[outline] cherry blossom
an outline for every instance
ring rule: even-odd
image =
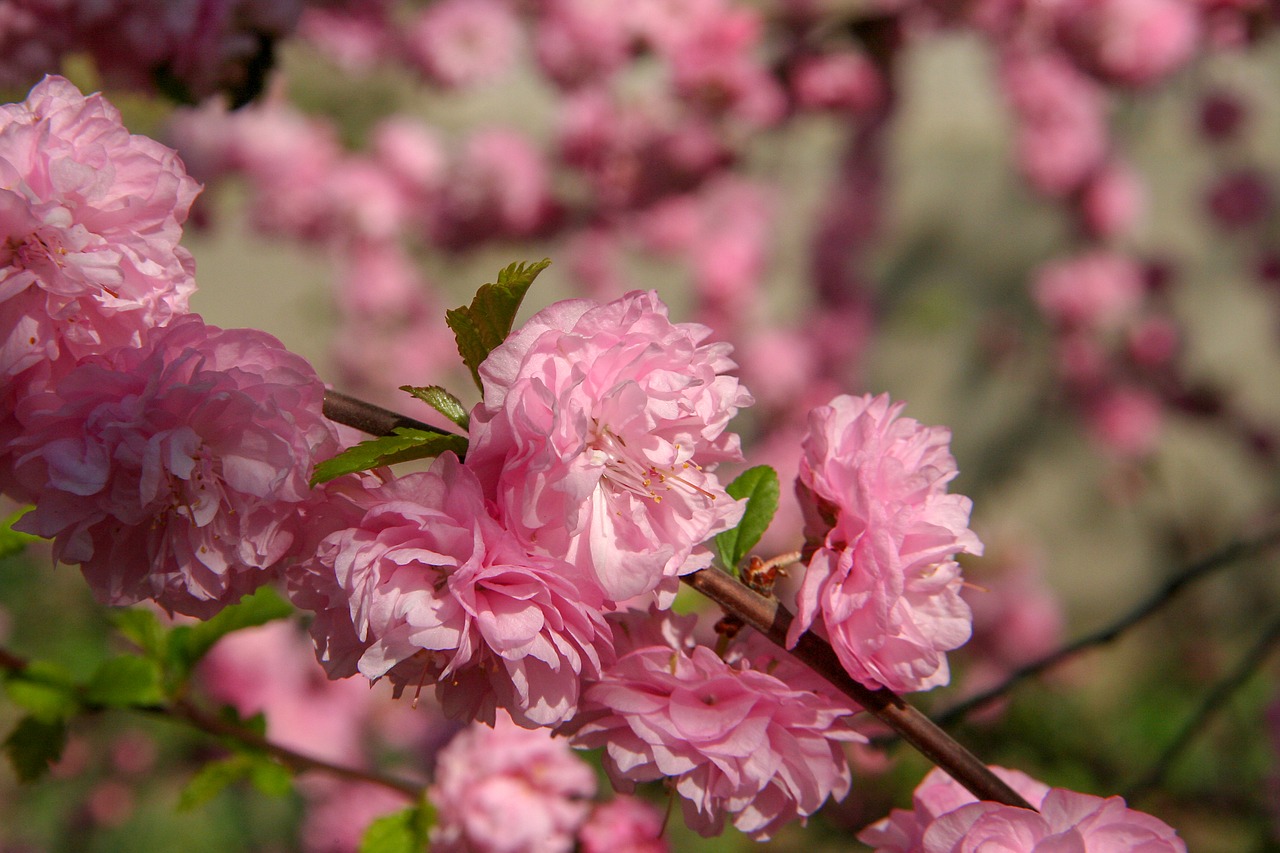
[[[596,792],[596,777],[591,767],[573,754],[565,740],[553,737],[549,731],[521,729],[504,715],[497,716],[492,729],[475,724],[457,735],[439,754],[435,778],[428,795],[440,820],[431,830],[431,849],[443,853],[463,853],[467,851],[491,851],[505,853],[567,853],[573,849],[575,835],[589,813],[588,799]]]
[[[900,691],[925,690],[950,680],[945,652],[963,644],[970,636],[970,610],[960,596],[960,570],[953,558],[957,552],[981,553],[981,542],[967,527],[971,503],[965,496],[946,494],[946,484],[957,475],[955,462],[947,448],[951,433],[944,428],[923,426],[913,419],[899,417],[903,404],[891,404],[887,395],[854,397],[844,395],[812,411],[796,488],[806,515],[805,535],[813,551],[798,597],[798,613],[786,640],[790,646],[813,624],[824,630],[846,670],[861,683]]]
[[[270,578],[294,554],[306,523],[311,461],[337,452],[334,426],[321,415],[323,387],[310,365],[263,332],[207,326],[198,315],[188,314],[165,327],[151,330],[138,348],[125,347],[85,359],[51,388],[23,400],[16,415],[25,432],[11,444],[16,479],[38,505],[19,525],[29,532],[54,539],[54,557],[80,566],[100,601],[128,605],[149,598],[171,610],[206,618]]]
[[[1094,853],[1135,850],[1144,853],[1185,853],[1187,847],[1174,830],[1153,816],[1128,808],[1121,797],[1104,798],[1047,786],[1019,772],[994,767],[990,768],[1037,808],[1039,812],[990,802],[980,802],[938,768],[930,772],[915,792],[913,811],[898,810],[862,831],[858,840],[875,848],[876,853],[959,853],[986,849],[1013,850],[1035,853],[1070,850]]]
[[[740,407],[751,404],[751,397],[731,374],[730,345],[704,343],[710,329],[696,324],[670,322],[666,307],[653,292],[635,292],[602,306],[586,300],[564,300],[538,313],[492,352],[480,368],[486,398],[471,416],[471,447],[466,460],[496,502],[504,524],[531,547],[566,560],[593,575],[609,599],[619,601],[649,592],[680,575],[709,565],[710,555],[699,543],[737,523],[743,508],[725,493],[711,466],[740,457],[738,437],[725,429]]]
[[[489,513],[475,475],[450,452],[438,458],[430,469],[378,484],[374,478],[338,485],[325,512],[348,519],[322,540],[316,555],[290,574],[295,603],[319,613],[312,629],[320,658],[335,678],[360,672],[372,680],[387,676],[398,686],[433,684],[447,716],[492,721],[499,705],[526,727],[553,725],[569,718],[577,708],[581,680],[594,678],[613,656],[611,635],[602,615],[602,594],[572,566],[551,556],[530,554]]]

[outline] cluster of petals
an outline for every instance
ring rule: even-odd
[[[566,853],[574,849],[575,835],[588,815],[597,784],[593,769],[575,755],[563,738],[554,738],[548,730],[529,730],[518,726],[504,715],[497,716],[492,728],[473,725],[461,732],[439,753],[434,782],[427,794],[439,817],[430,834],[431,849],[443,853],[465,853],[469,851],[502,851],[506,853]]]
[[[263,332],[209,327],[194,313],[147,333],[139,347],[125,347],[87,358],[48,389],[23,399],[16,416],[25,431],[10,445],[18,488],[38,504],[19,524],[28,532],[54,538],[55,558],[80,565],[94,592],[106,603],[127,605],[149,598],[174,611],[205,618],[271,577],[300,545],[305,512],[313,497],[308,483],[312,459],[335,454],[338,445],[334,428],[321,414],[324,387],[308,363]]]
[[[720,461],[741,458],[737,435],[726,431],[727,422],[752,399],[733,375],[728,343],[704,343],[711,330],[693,323],[671,323],[666,307],[653,292],[635,291],[604,305],[585,300],[561,301],[538,313],[492,352],[480,368],[485,398],[471,415],[471,444],[466,463],[484,482],[505,526],[532,548],[567,560],[596,579],[609,600],[619,601],[672,585],[676,576],[708,566],[711,554],[699,544],[738,522],[743,506],[729,497],[710,468]]]
[[[433,684],[447,716],[493,722],[497,706],[505,707],[519,724],[529,727],[553,725],[568,719],[577,709],[581,679],[595,678],[612,657],[611,634],[602,614],[603,596],[574,566],[545,555],[532,555],[489,514],[478,479],[449,452],[427,470],[384,482],[349,483],[329,491],[336,506],[320,512],[347,518],[334,524],[322,517],[318,523],[332,527],[313,556],[290,574],[295,603],[319,613],[312,628],[322,662],[334,678],[360,672],[371,679],[387,676],[398,686]]]
[[[28,385],[66,367],[78,358],[118,346],[139,344],[143,331],[186,312],[188,299],[194,288],[192,256],[178,244],[184,219],[199,189],[173,150],[126,130],[116,109],[99,95],[84,96],[65,78],[45,77],[23,102],[0,106],[0,378]]]
[[[1106,330],[1116,328],[1135,314],[1143,299],[1145,288],[1143,268],[1135,259],[1119,252],[1097,249],[1076,256],[1054,260],[1046,264],[1037,272],[1033,286],[1033,294],[1040,311],[1055,325],[1068,329]]]
[[[848,673],[863,684],[905,691],[930,689],[950,680],[946,652],[963,644],[970,636],[970,611],[960,595],[961,576],[953,557],[960,552],[981,553],[981,542],[967,527],[972,502],[964,496],[947,494],[946,486],[958,473],[948,447],[951,432],[899,416],[904,404],[892,404],[887,396],[841,396],[811,412],[796,486],[806,518],[805,535],[812,556],[798,595],[798,613],[786,640],[792,645],[813,624],[824,630]]]
[[[1129,808],[1119,796],[1104,798],[1047,786],[1019,772],[993,766],[992,770],[1039,811],[978,800],[938,768],[932,771],[915,791],[912,811],[898,810],[862,831],[858,840],[875,848],[876,853],[965,853],[982,850],[1015,851],[1019,853],[1048,853],[1067,850],[1082,853],[1111,853],[1116,850],[1137,853],[1185,853],[1187,847],[1172,828],[1150,815]]]
[[[640,797],[623,795],[596,806],[580,829],[578,838],[582,853],[668,853],[670,847],[663,835],[664,823],[663,813]]]
[[[680,794],[687,825],[706,836],[720,833],[728,816],[738,829],[758,839],[767,839],[785,823],[814,813],[829,796],[844,797],[850,786],[848,766],[839,742],[863,739],[849,727],[850,705],[801,677],[799,685],[783,678],[790,671],[771,658],[766,666],[756,667],[754,659],[743,654],[728,662],[706,647],[661,643],[634,646],[585,691],[581,713],[567,728],[578,748],[604,747],[605,769],[617,790],[630,791],[638,783],[669,777]],[[635,639],[647,640],[643,628]]]

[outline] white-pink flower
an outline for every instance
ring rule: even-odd
[[[719,834],[728,817],[738,829],[758,839],[767,839],[788,821],[814,813],[828,797],[843,798],[850,786],[849,770],[839,742],[863,739],[847,725],[853,711],[846,702],[801,680],[799,687],[782,678],[799,665],[770,670],[754,668],[744,656],[729,664],[704,645],[687,652],[667,645],[640,646],[619,659],[585,694],[581,714],[567,727],[577,748],[604,747],[605,769],[617,789],[629,793],[637,783],[669,777],[682,797],[686,824],[705,836]]]
[[[142,332],[187,311],[188,298],[195,288],[191,254],[179,245],[183,222],[200,186],[186,174],[176,152],[148,138],[132,135],[123,127],[119,113],[99,95],[84,96],[68,81],[59,77],[45,77],[22,103],[0,105],[0,376],[7,384],[28,369],[61,361],[64,367],[80,357],[122,345],[139,345]]]
[[[476,476],[450,453],[438,458],[430,469],[381,484],[339,486],[333,500],[349,503],[332,511],[351,519],[324,538],[314,559],[299,566],[291,576],[295,602],[320,613],[313,629],[322,661],[334,676],[350,674],[352,660],[370,680],[388,676],[397,686],[433,684],[447,716],[492,721],[499,705],[524,727],[553,725],[568,719],[577,709],[581,680],[595,678],[613,656],[611,634],[602,614],[603,596],[575,567],[547,555],[532,555],[489,514]]]
[[[545,730],[529,730],[518,727],[504,715],[499,715],[491,728],[474,724],[456,736],[439,754],[433,785],[427,793],[439,819],[431,831],[431,850],[442,853],[566,853],[573,849],[575,835],[589,812],[589,799],[596,791],[596,777],[590,766],[573,754],[566,741]]]
[[[798,612],[787,639],[792,646],[812,624],[823,629],[848,673],[863,684],[905,691],[930,689],[950,680],[946,652],[963,644],[970,635],[970,610],[960,596],[961,574],[953,558],[958,552],[981,553],[981,543],[967,526],[972,504],[967,497],[946,493],[947,483],[957,475],[955,462],[948,449],[950,431],[898,417],[904,405],[891,403],[887,395],[855,397],[844,395],[811,411],[796,489],[806,516],[805,535],[813,554],[798,595]]]
[[[253,330],[222,330],[189,313],[165,327],[150,330],[139,347],[124,347],[85,359],[51,388],[23,399],[16,415],[25,432],[11,444],[16,479],[38,506],[19,523],[26,531],[55,539],[54,557],[80,566],[99,599],[109,604],[132,604],[147,598],[175,611],[205,618],[270,578],[295,549],[305,521],[300,515],[313,499],[308,483],[312,460],[337,452],[336,432],[322,414],[323,386],[309,364],[270,336]]]
[[[504,524],[531,546],[588,570],[613,602],[646,593],[683,574],[709,565],[710,553],[699,544],[738,522],[743,507],[728,496],[711,469],[717,462],[740,458],[738,436],[725,430],[730,418],[752,398],[732,375],[729,344],[704,344],[710,330],[702,325],[670,322],[666,307],[654,293],[636,291],[604,306],[585,300],[560,301],[536,315],[491,353],[480,369],[486,397],[471,416],[471,446],[467,459],[495,501]]]
[[[938,768],[930,772],[915,791],[913,811],[895,810],[887,817],[863,830],[857,839],[875,848],[876,853],[967,853],[986,849],[1023,853],[1058,853],[1062,851],[1097,853],[1185,853],[1187,847],[1172,828],[1150,815],[1128,808],[1121,797],[1104,798],[1047,786],[1020,772],[992,766],[992,770],[1040,811],[978,800]]]

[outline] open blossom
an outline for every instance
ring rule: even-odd
[[[574,848],[574,836],[587,816],[597,784],[593,769],[573,753],[565,740],[553,737],[549,731],[522,729],[500,714],[492,729],[475,724],[458,734],[439,754],[434,781],[428,793],[440,821],[431,829],[431,850],[444,853],[567,853]]]
[[[119,113],[99,95],[84,96],[68,81],[59,77],[45,77],[22,103],[0,105],[0,376],[6,384],[25,371],[61,361],[62,369],[79,357],[123,345],[139,345],[142,332],[187,311],[188,298],[195,288],[191,255],[178,244],[187,212],[200,187],[186,174],[175,152],[145,137],[131,135],[122,125]]]
[[[409,57],[429,79],[443,86],[462,87],[496,79],[509,70],[517,59],[521,43],[520,23],[511,7],[503,0],[442,0],[426,7],[408,28],[404,36]]]
[[[429,470],[363,488],[350,487],[334,499],[348,502],[351,521],[323,538],[315,558],[296,568],[291,578],[295,602],[320,613],[313,628],[322,661],[334,677],[351,674],[350,663],[371,680],[387,676],[398,686],[433,684],[447,716],[493,721],[496,707],[504,707],[525,727],[552,725],[568,719],[577,708],[580,680],[594,678],[612,657],[611,635],[602,615],[602,595],[575,567],[546,555],[532,555],[489,514],[477,478],[450,453],[438,458]]]
[[[567,728],[578,748],[604,747],[605,769],[617,790],[628,792],[638,783],[670,777],[682,798],[686,824],[705,836],[718,834],[729,817],[738,829],[758,839],[768,839],[781,825],[815,812],[829,796],[842,798],[851,786],[848,766],[839,742],[863,739],[847,725],[852,711],[847,701],[820,686],[818,677],[781,655],[762,661],[755,655],[737,655],[728,663],[705,645],[690,648],[675,628],[677,649],[666,643],[636,646],[585,691],[582,712]]]
[[[798,595],[798,612],[787,639],[791,646],[813,624],[824,629],[845,669],[861,683],[900,691],[923,690],[947,683],[950,677],[945,652],[963,644],[970,636],[970,612],[960,595],[960,570],[953,558],[957,552],[981,553],[981,542],[967,526],[971,507],[969,498],[946,493],[947,483],[957,475],[955,462],[948,449],[950,431],[898,417],[904,404],[891,404],[887,395],[854,397],[843,395],[811,412],[796,488],[806,515],[806,539],[814,552]]]
[[[990,769],[1040,811],[979,801],[940,769],[931,770],[914,793],[913,811],[898,810],[859,833],[858,840],[875,848],[876,853],[962,853],[987,849],[1024,853],[1055,853],[1068,850],[1083,853],[1112,853],[1118,851],[1141,853],[1185,853],[1187,847],[1172,828],[1150,815],[1128,808],[1121,797],[1104,798],[1047,786],[1019,772],[994,766]]]
[[[25,398],[16,415],[25,431],[12,445],[16,478],[39,506],[20,521],[22,530],[54,539],[55,558],[79,565],[101,601],[128,605],[149,598],[174,611],[206,618],[271,577],[294,549],[304,521],[300,514],[312,499],[308,481],[312,459],[337,452],[335,429],[321,415],[323,387],[309,364],[270,336],[254,330],[221,330],[190,314],[149,333],[139,348],[125,347],[83,361],[47,391]]]
[[[728,496],[709,466],[740,457],[738,437],[726,431],[727,422],[751,397],[727,371],[733,368],[728,344],[703,344],[710,330],[698,324],[673,324],[656,293],[635,291],[603,306],[587,300],[561,301],[538,313],[492,352],[480,368],[486,398],[471,416],[471,446],[467,460],[495,499],[504,523],[529,545],[578,565],[596,578],[609,599],[617,601],[650,592],[672,578],[709,565],[710,555],[699,543],[738,522],[743,507]]]

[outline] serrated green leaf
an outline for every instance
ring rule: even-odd
[[[105,660],[91,678],[85,688],[84,699],[87,703],[107,707],[142,707],[159,705],[165,698],[161,685],[161,670],[158,661],[135,656],[122,656]]]
[[[524,296],[536,277],[551,264],[549,258],[533,264],[513,263],[501,271],[495,283],[483,285],[477,292],[470,305],[446,311],[446,322],[454,332],[459,353],[470,371],[477,386],[483,390],[478,368],[492,350],[502,343],[510,333],[514,320]]]
[[[414,807],[379,818],[369,825],[364,834],[358,849],[360,853],[420,853],[427,848],[430,822],[422,808]]]
[[[40,541],[40,537],[13,529],[13,525],[28,512],[35,507],[27,506],[7,516],[0,523],[0,559],[12,556],[22,552],[28,543]]]
[[[345,474],[358,472],[396,463],[438,456],[448,451],[453,451],[461,458],[465,455],[468,440],[463,436],[433,432],[405,427],[397,427],[392,434],[364,441],[317,465],[310,482],[314,486]]]
[[[40,778],[60,759],[67,740],[67,728],[64,720],[42,721],[33,716],[28,716],[21,719],[3,743],[3,747],[20,781],[31,782]]]
[[[35,661],[19,671],[10,673],[4,680],[5,691],[13,702],[30,713],[32,717],[42,722],[51,723],[64,719],[78,711],[80,704],[76,694],[77,688],[71,675],[64,667],[48,661]]]
[[[432,385],[419,387],[404,385],[399,389],[407,392],[416,398],[430,405],[447,418],[465,430],[469,430],[469,417],[467,411],[460,400],[441,386]]]
[[[145,608],[130,608],[116,611],[111,614],[111,620],[115,627],[128,639],[154,659],[161,660],[165,658],[168,634],[153,611]]]
[[[270,587],[261,587],[235,604],[228,606],[206,621],[187,626],[180,626],[170,631],[168,647],[169,661],[178,679],[184,679],[215,643],[225,635],[239,629],[258,626],[294,614],[294,607]]]
[[[740,522],[736,527],[717,535],[716,544],[720,559],[725,568],[736,575],[738,564],[759,541],[771,522],[778,507],[780,495],[779,475],[771,467],[762,465],[753,467],[745,471],[725,488],[728,494],[735,499],[747,498],[747,504]]]
[[[266,795],[278,797],[287,795],[293,789],[293,776],[287,767],[264,755],[256,758],[252,765],[249,778],[255,789]]]
[[[246,755],[237,754],[230,757],[205,764],[182,790],[177,807],[177,811],[188,811],[203,805],[211,800],[232,784],[249,777],[253,766],[253,759]]]

